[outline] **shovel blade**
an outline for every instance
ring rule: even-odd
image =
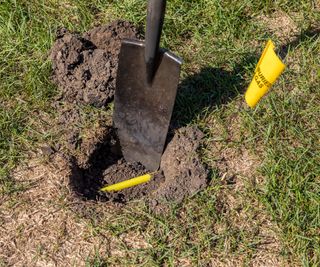
[[[159,52],[159,59],[152,83],[147,83],[147,74],[144,56],[145,48],[144,42],[136,40],[124,40],[121,47],[117,77],[113,117],[114,125],[117,130],[123,155],[127,162],[140,162],[148,169],[152,171],[159,168],[161,158],[164,148],[176,96],[180,73],[181,59],[169,52],[163,51]]]

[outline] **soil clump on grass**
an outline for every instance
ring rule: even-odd
[[[99,191],[102,186],[117,183],[149,172],[144,166],[137,162],[126,162],[123,158],[116,130],[112,126],[112,119],[110,114],[98,115],[96,119],[85,123],[83,108],[95,106],[102,110],[107,110],[106,105],[112,101],[115,88],[117,64],[122,38],[140,38],[140,34],[134,26],[128,22],[122,21],[116,21],[108,25],[94,28],[81,35],[72,33],[65,29],[60,29],[57,34],[57,39],[52,48],[50,57],[53,63],[53,80],[57,85],[61,93],[53,104],[58,113],[55,125],[61,132],[61,142],[54,151],[63,153],[70,166],[70,188],[74,195],[85,200],[111,201],[117,203],[125,203],[131,200],[144,198],[155,211],[164,203],[171,202],[180,202],[186,197],[194,194],[207,186],[208,171],[201,161],[198,151],[202,143],[203,133],[195,127],[187,127],[181,128],[172,133],[172,139],[167,145],[162,158],[160,170],[154,174],[150,182],[137,186],[112,193],[106,193]]]
[[[118,56],[120,49],[122,38],[139,39],[140,37],[138,30],[130,23],[122,20],[118,20],[106,26],[96,27],[82,35],[73,33],[64,28],[58,30],[57,34],[57,38],[51,50],[50,57],[53,67],[53,74],[52,79],[58,86],[61,92],[61,98],[69,102],[74,103],[89,104],[98,107],[104,106],[113,99],[115,87],[116,72],[118,63]]]

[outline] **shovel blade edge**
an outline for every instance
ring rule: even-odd
[[[145,47],[144,42],[136,40],[123,40],[119,57],[116,86],[113,118],[114,126],[117,130],[123,155],[127,162],[139,162],[151,171],[159,169],[161,158],[164,148],[176,96],[182,60],[170,52],[161,50],[159,53],[159,58],[152,83],[147,83],[147,74],[144,56]]]

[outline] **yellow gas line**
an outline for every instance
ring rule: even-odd
[[[151,173],[140,176],[123,181],[118,183],[106,186],[100,189],[100,191],[107,192],[115,191],[119,191],[123,189],[129,188],[134,186],[148,182],[149,182],[152,177],[152,175],[156,173],[157,172],[152,172],[154,173]]]

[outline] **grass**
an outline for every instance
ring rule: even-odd
[[[97,254],[86,262],[87,266],[100,266],[104,264],[154,266],[180,266],[184,263],[193,266],[208,266],[216,257],[223,264],[234,260],[234,265],[248,265],[253,262],[262,246],[266,224],[271,223],[280,247],[275,257],[280,257],[293,265],[319,266],[320,262],[320,132],[319,128],[320,102],[319,84],[320,80],[320,45],[319,28],[320,14],[315,1],[254,1],[250,0],[228,1],[195,0],[191,1],[171,0],[168,5],[162,44],[183,58],[184,62],[181,79],[181,91],[178,96],[174,117],[182,125],[196,124],[206,133],[207,145],[203,150],[203,160],[215,170],[218,155],[211,146],[218,144],[222,152],[230,149],[235,152],[227,159],[236,165],[244,150],[259,158],[258,170],[243,173],[237,178],[245,184],[239,189],[231,185],[222,183],[218,170],[212,172],[212,182],[209,188],[184,202],[182,206],[174,206],[166,217],[151,215],[142,203],[132,204],[104,224],[93,218],[90,223],[94,233],[108,231],[116,238],[125,233],[139,233],[150,246],[146,249],[132,248],[120,242],[118,248],[128,253],[125,258]],[[57,89],[50,82],[50,63],[47,58],[57,27],[64,26],[75,31],[82,32],[94,25],[105,23],[117,18],[127,19],[140,26],[144,26],[146,1],[138,0],[111,1],[103,0],[85,1],[81,0],[69,1],[22,1],[5,0],[0,3],[0,189],[2,196],[14,197],[23,187],[10,178],[11,170],[28,157],[29,151],[35,149],[38,144],[52,138],[50,133],[41,131],[32,118],[42,111],[54,117],[54,110],[48,109],[49,104]],[[243,93],[251,79],[253,70],[265,43],[268,38],[272,38],[278,46],[286,47],[288,67],[268,96],[252,111],[243,105]],[[279,11],[290,16],[299,36],[286,41],[258,20],[258,16],[271,16]]]

